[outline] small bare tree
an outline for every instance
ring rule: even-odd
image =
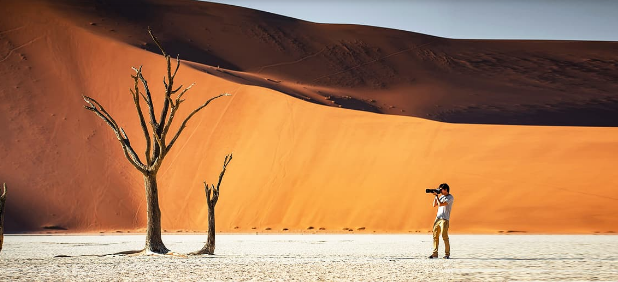
[[[3,191],[1,195],[0,196],[0,251],[2,250],[3,242],[4,229],[3,225],[4,221],[4,210],[7,193],[6,183],[3,183]]]
[[[125,156],[132,165],[143,174],[147,203],[147,227],[146,242],[144,252],[150,252],[164,254],[169,252],[161,238],[161,212],[159,207],[157,182],[156,175],[164,159],[170,151],[185,128],[188,122],[194,115],[205,107],[213,100],[223,96],[231,96],[226,93],[211,98],[190,113],[180,125],[178,129],[169,142],[167,142],[168,134],[176,113],[183,101],[182,97],[194,84],[183,89],[182,85],[174,89],[174,80],[180,65],[180,60],[177,56],[175,68],[172,73],[170,57],[164,50],[158,40],[153,34],[149,27],[148,32],[166,59],[167,65],[167,75],[163,80],[165,88],[163,106],[158,121],[156,118],[153,103],[147,81],[143,76],[141,67],[132,69],[137,73],[131,76],[134,80],[134,87],[130,90],[146,143],[145,156],[144,162],[137,154],[130,143],[128,136],[101,104],[92,98],[84,96],[86,104],[85,108],[92,111],[107,123],[113,131],[121,146]],[[149,129],[141,107],[141,98],[145,101],[149,118]],[[143,87],[143,91],[139,89],[139,81]],[[175,99],[171,99],[173,94],[177,94]]]
[[[226,156],[224,161],[223,168],[219,176],[219,179],[216,187],[212,183],[210,187],[205,181],[204,184],[206,197],[208,209],[208,235],[206,243],[201,250],[192,253],[190,254],[197,255],[206,254],[210,255],[214,255],[215,245],[215,206],[217,203],[219,196],[220,186],[228,164],[232,161],[232,154]]]

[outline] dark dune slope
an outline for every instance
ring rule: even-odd
[[[618,126],[618,43],[612,42],[468,40],[453,40],[409,32],[364,26],[318,24],[254,10],[212,3],[182,0],[164,1],[156,0],[127,2],[116,0],[91,2],[65,0],[53,2],[53,7],[68,14],[71,20],[87,29],[156,52],[145,31],[148,25],[162,38],[170,53],[177,54],[184,60],[218,69],[217,75],[244,83],[268,87],[314,103],[381,113],[421,117],[439,121],[467,123],[596,126]],[[289,87],[292,83],[303,87]]]

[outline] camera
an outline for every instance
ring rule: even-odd
[[[440,194],[441,190],[440,192],[440,189],[426,189],[426,193],[435,193]]]

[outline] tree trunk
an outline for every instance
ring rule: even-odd
[[[144,182],[146,191],[147,205],[147,229],[145,251],[162,254],[168,253],[169,251],[164,244],[161,238],[161,213],[158,200],[158,191],[156,179],[156,173],[152,173],[150,174],[144,174]]]
[[[215,214],[214,212],[215,208],[215,204],[208,197],[208,222],[209,226],[208,231],[207,243],[198,251],[190,253],[192,255],[201,255],[203,254],[214,255],[215,245]]]
[[[4,218],[4,210],[6,198],[6,184],[3,184],[3,190],[1,194],[0,192],[0,251],[2,250],[3,242],[4,226],[3,228]]]
[[[215,246],[215,207],[218,201],[219,196],[220,186],[228,164],[232,161],[232,154],[226,156],[224,163],[223,168],[219,176],[219,181],[216,187],[212,183],[210,186],[204,181],[204,189],[207,202],[208,210],[208,223],[209,225],[207,242],[202,249],[196,252],[190,253],[196,255],[205,254],[212,255],[214,254]]]
[[[209,255],[213,255],[214,254],[215,246],[215,205],[213,204],[214,205],[209,205],[208,210],[209,210],[208,219],[209,225],[207,242],[205,247],[204,248],[205,252]]]

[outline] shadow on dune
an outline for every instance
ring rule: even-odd
[[[502,108],[497,106],[473,107],[458,109],[451,109],[443,112],[439,112],[433,116],[433,119],[440,121],[454,123],[481,124],[529,125],[560,126],[584,126],[607,127],[614,127],[618,126],[618,98],[608,98],[603,100],[593,99],[577,103],[573,102],[566,102],[558,104],[530,105],[512,106],[508,108]]]
[[[23,208],[17,207],[13,204],[7,200],[6,212],[4,220],[5,228],[5,234],[17,234],[26,232],[39,231],[41,230],[41,227],[36,225],[33,221],[29,216],[32,212],[32,210]]]
[[[504,40],[456,40],[397,30],[366,26],[319,24],[250,9],[207,2],[182,0],[93,1],[61,0],[52,4],[69,19],[91,31],[158,54],[146,31],[150,25],[172,57],[179,53],[182,60],[239,73],[219,76],[239,83],[266,87],[306,101],[328,106],[395,115],[411,116],[452,123],[566,126],[618,127],[618,55],[615,42]],[[344,90],[351,99],[323,101],[319,94],[299,91],[304,86],[333,89],[333,93]],[[272,82],[283,81],[296,87],[284,87],[275,83],[238,79],[241,72],[248,75],[267,76]]]
[[[184,42],[180,39],[170,38],[166,38],[164,42],[161,43],[169,54],[173,57],[177,54],[179,55],[179,60],[198,61],[204,64],[230,70],[239,70],[239,67],[228,61],[209,52],[208,52],[196,45],[188,42]],[[150,43],[145,45],[145,49],[151,52],[158,54],[161,52],[156,45]]]

